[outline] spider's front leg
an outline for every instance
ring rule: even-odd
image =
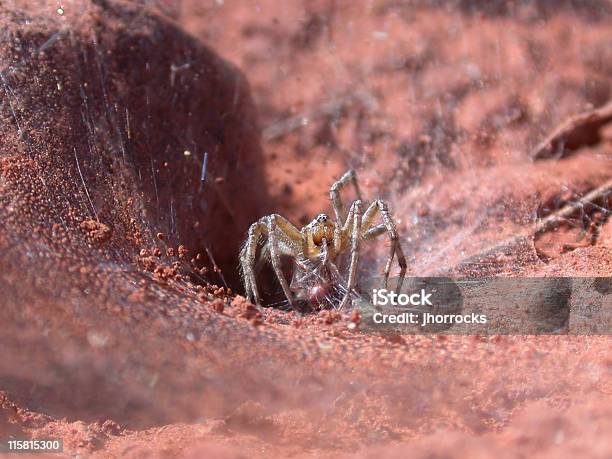
[[[302,250],[303,240],[302,233],[287,220],[278,214],[272,214],[251,225],[247,240],[241,252],[241,264],[245,285],[245,289],[249,299],[261,306],[261,301],[257,287],[254,268],[258,242],[261,236],[267,236],[267,243],[270,250],[270,258],[272,266],[290,305],[294,307],[293,296],[286,280],[282,272],[281,255],[288,255],[295,258]]]
[[[280,260],[281,253],[295,257],[295,250],[291,250],[290,247],[295,244],[302,244],[303,240],[302,235],[289,221],[277,214],[267,216],[268,242],[270,249],[270,255],[272,266],[279,281],[290,306],[294,309],[294,299],[288,283],[282,271],[281,258]],[[277,229],[280,230],[286,239],[284,242],[285,251],[281,252],[278,239]]]
[[[376,200],[370,206],[364,214],[361,230],[361,235],[365,241],[376,237],[386,231],[388,233],[391,244],[389,257],[385,268],[384,279],[384,288],[387,288],[388,280],[394,256],[397,256],[398,263],[400,267],[400,272],[395,292],[399,294],[404,280],[407,267],[406,261],[395,225],[389,211],[387,202],[380,200]],[[382,217],[383,223],[373,227],[374,220],[378,213]]]
[[[352,183],[356,193],[356,199],[361,202],[361,194],[355,171],[350,169],[337,181],[332,186],[330,190],[330,195],[337,223],[343,221],[344,215],[344,207],[340,196],[340,192],[347,184]]]
[[[345,234],[348,230],[350,224],[351,232],[351,246],[350,250],[351,256],[349,268],[349,275],[345,294],[338,308],[339,309],[343,309],[349,301],[352,290],[355,288],[357,277],[357,266],[359,247],[359,242],[361,238],[362,212],[361,205],[361,201],[357,200],[353,204],[349,212],[349,214],[342,230]]]
[[[262,219],[250,225],[247,238],[241,250],[240,256],[240,260],[242,275],[244,281],[246,294],[249,301],[258,305],[261,303],[255,277],[254,268],[258,243],[261,235],[265,233],[267,229],[263,219]]]

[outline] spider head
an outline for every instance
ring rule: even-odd
[[[313,241],[316,246],[322,245],[324,238],[329,245],[333,241],[335,224],[326,214],[319,214],[307,227],[308,232],[312,234]]]

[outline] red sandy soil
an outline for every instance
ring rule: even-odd
[[[610,123],[556,155],[533,155],[534,147],[567,117],[604,105],[611,96],[612,7],[609,2],[467,2],[326,1],[304,2],[183,2],[65,1],[60,16],[55,3],[32,0],[0,4],[2,82],[0,120],[0,437],[64,438],[65,457],[429,457],[612,457],[612,359],[609,336],[378,336],[360,333],[357,316],[328,311],[307,315],[255,307],[223,285],[224,279],[238,292],[236,252],[250,222],[273,210],[301,223],[329,207],[327,189],[348,166],[358,170],[366,196],[389,198],[414,275],[448,271],[473,275],[609,275],[612,271],[612,225],[596,206],[586,206],[586,231],[569,221],[537,234],[528,233],[534,222],[601,185],[612,175]],[[488,260],[488,249],[523,232],[527,240]],[[386,244],[380,242],[364,265],[365,272],[379,270]],[[207,180],[200,182],[205,151],[207,158]]]

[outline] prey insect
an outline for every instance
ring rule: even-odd
[[[387,232],[390,243],[390,250],[384,273],[384,285],[386,289],[393,261],[396,257],[400,270],[396,290],[400,290],[404,279],[407,266],[394,221],[391,216],[387,202],[380,199],[373,201],[364,212],[359,185],[355,172],[349,169],[331,188],[330,193],[335,219],[321,213],[300,230],[285,218],[277,214],[267,215],[251,225],[240,253],[240,262],[244,285],[249,300],[261,306],[261,299],[256,281],[255,266],[259,242],[264,238],[265,242],[261,250],[261,257],[268,257],[289,304],[292,308],[296,308],[295,286],[308,277],[315,277],[321,279],[321,284],[314,284],[312,295],[318,295],[322,285],[331,278],[341,278],[335,263],[339,255],[348,251],[351,255],[348,267],[348,277],[338,309],[344,308],[349,301],[357,283],[359,253],[363,242],[368,242]],[[341,198],[341,190],[349,184],[353,185],[357,198],[346,211]],[[281,257],[291,257],[294,262],[292,281],[290,285],[283,272]]]

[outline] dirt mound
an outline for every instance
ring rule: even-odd
[[[19,230],[21,239],[33,232],[52,238],[52,223],[60,224],[62,232],[69,232],[75,246],[83,245],[82,233],[89,233],[93,242],[104,242],[126,260],[132,260],[142,246],[176,247],[179,242],[198,252],[215,245],[213,256],[221,266],[233,268],[236,250],[250,222],[262,213],[266,195],[260,162],[259,132],[247,83],[239,71],[194,40],[166,18],[130,2],[85,2],[78,5],[79,15],[67,5],[60,15],[45,2],[21,2],[18,8],[3,7],[2,16],[4,34],[0,55],[5,66],[2,70],[4,97],[0,143],[2,149],[3,197],[36,189],[41,202],[13,201],[19,206],[3,219],[7,236]],[[96,236],[82,225],[93,219],[105,230]],[[37,225],[26,223],[28,215],[39,215]],[[155,241],[155,233],[165,234],[164,242]]]

